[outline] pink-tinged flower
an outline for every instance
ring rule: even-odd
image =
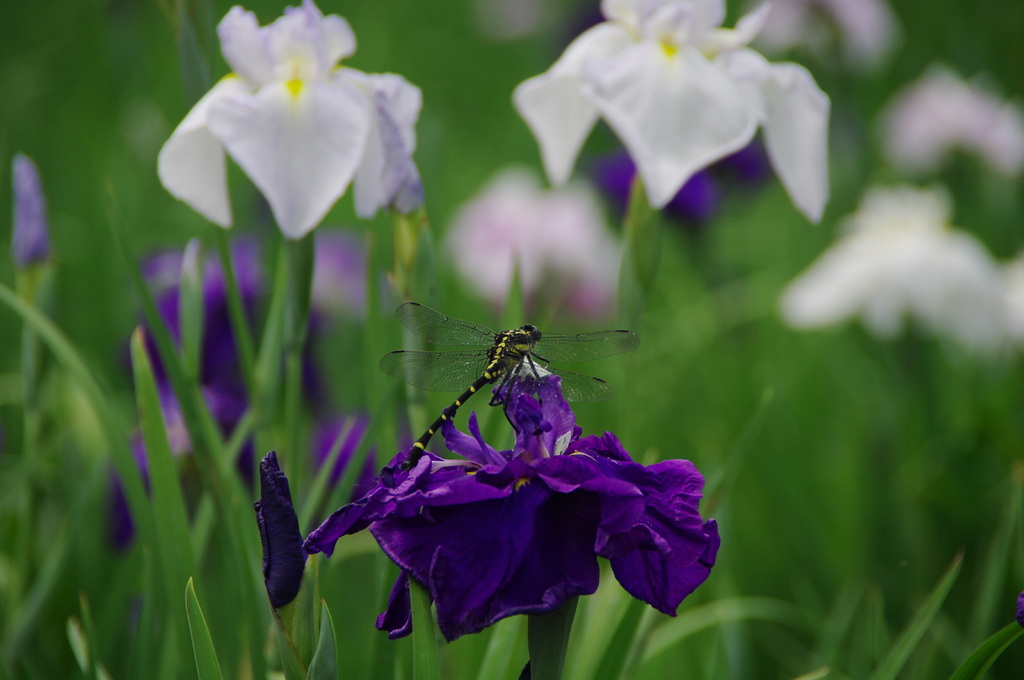
[[[418,206],[421,188],[411,155],[415,147],[414,127],[422,100],[418,89],[397,75],[366,74],[339,64],[355,52],[355,37],[348,23],[338,15],[324,16],[311,0],[304,0],[303,6],[286,8],[284,16],[261,28],[254,14],[236,5],[218,25],[222,51],[233,73],[219,81],[193,108],[161,149],[158,160],[159,177],[168,191],[220,226],[229,227],[232,221],[227,187],[225,153],[231,156],[265,196],[284,235],[298,240],[313,229],[354,180],[357,213],[368,217],[387,205],[406,211]]]
[[[881,64],[896,46],[900,31],[898,21],[885,0],[772,0],[764,26],[756,42],[769,50],[778,51],[801,45],[822,56],[834,51],[833,44],[838,43],[845,61],[854,67],[872,68]]]
[[[426,452],[410,471],[401,470],[404,452],[388,465],[394,476],[380,480],[364,497],[338,510],[306,538],[306,551],[332,553],[339,537],[369,528],[383,551],[404,570],[393,588],[387,611],[377,621],[394,638],[410,632],[408,577],[424,584],[435,604],[439,629],[448,640],[479,631],[510,615],[553,612],[570,598],[595,592],[600,577],[599,556],[609,560],[616,579],[630,594],[672,617],[683,600],[707,579],[715,562],[720,542],[715,520],[702,520],[698,508],[704,478],[689,460],[667,460],[647,467],[633,461],[614,434],[583,436],[561,391],[559,377],[550,374],[538,381],[519,380],[510,388],[506,413],[517,434],[513,450],[497,450],[485,442],[472,415],[468,434],[457,431],[449,419],[441,429],[447,447],[464,459],[448,461]]]
[[[890,337],[901,333],[906,319],[912,319],[933,333],[956,340],[968,348],[984,351],[998,350],[1004,337],[1003,284],[1001,273],[983,246],[970,234],[952,228],[949,223],[950,201],[946,192],[902,187],[894,189],[874,189],[866,194],[857,212],[846,220],[842,237],[787,287],[780,302],[783,316],[790,325],[803,329],[827,326],[856,316],[877,336]]]
[[[607,20],[580,35],[547,72],[519,84],[513,96],[515,106],[537,139],[547,174],[555,185],[568,180],[581,147],[598,118],[603,118],[621,139],[636,164],[652,207],[663,208],[694,173],[746,146],[761,126],[770,162],[797,208],[813,221],[819,220],[827,199],[827,129],[829,101],[806,69],[793,63],[772,64],[746,45],[756,36],[766,16],[766,6],[742,18],[734,30],[719,27],[725,15],[724,0],[602,0],[602,10]]]
[[[542,295],[544,303],[555,302],[582,316],[604,314],[611,308],[614,298],[621,253],[605,222],[597,199],[590,190],[577,186],[551,190],[543,189],[537,179],[527,171],[514,169],[501,172],[473,199],[460,209],[447,236],[446,246],[452,257],[456,268],[478,294],[495,305],[504,304],[514,279],[518,281],[528,302],[536,295]]]
[[[883,116],[884,153],[894,165],[908,172],[932,172],[938,170],[955,149],[977,155],[993,170],[1009,176],[1017,176],[1024,167],[1024,114],[1019,107],[998,97],[977,80],[969,82],[963,80],[945,67],[933,66],[918,80],[896,95]]]

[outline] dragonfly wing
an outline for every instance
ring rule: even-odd
[[[562,362],[581,362],[594,360],[633,350],[639,345],[640,339],[636,333],[626,330],[612,330],[595,332],[574,334],[543,334],[534,351],[537,356],[549,361]]]
[[[483,374],[487,361],[486,353],[482,351],[470,352],[441,352],[410,350],[398,350],[384,355],[379,364],[380,369],[387,374],[420,389],[428,391],[455,391],[464,390]]]
[[[584,374],[569,371],[553,370],[552,372],[560,376],[563,395],[569,402],[593,402],[610,400],[613,395],[613,391],[610,385],[602,379]]]
[[[398,307],[396,315],[403,325],[421,339],[431,344],[440,345],[489,346],[493,344],[496,333],[485,326],[447,316],[427,306],[414,302],[407,302]]]

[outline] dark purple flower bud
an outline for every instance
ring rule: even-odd
[[[306,557],[296,514],[293,507],[288,482],[278,465],[276,453],[272,451],[260,462],[261,498],[254,503],[263,549],[263,572],[270,604],[276,609],[286,605],[295,599],[300,589]]]
[[[1024,590],[1018,596],[1017,603],[1016,620],[1020,626],[1024,627]]]
[[[13,211],[13,232],[12,253],[15,264],[19,267],[25,267],[43,262],[49,258],[49,243],[45,201],[37,168],[34,162],[26,156],[20,153],[15,155],[12,165]]]

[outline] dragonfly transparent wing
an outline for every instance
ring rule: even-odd
[[[427,306],[414,302],[407,302],[398,307],[396,315],[403,325],[421,339],[434,345],[459,345],[483,347],[490,347],[494,342],[496,333],[485,326],[447,316]]]
[[[549,368],[532,361],[522,363],[517,369],[514,376],[514,380],[538,380],[552,374],[558,375],[561,379],[561,387],[563,395],[569,402],[593,402],[610,400],[613,395],[613,390],[607,382],[599,378],[575,372]]]
[[[604,331],[574,334],[551,334],[543,333],[534,351],[535,356],[547,361],[560,362],[581,362],[594,360],[633,350],[639,345],[640,338],[636,333],[626,330],[610,330]]]
[[[379,364],[379,368],[390,376],[403,381],[419,389],[430,391],[460,391],[465,389],[481,376],[486,366],[487,357],[485,352],[441,352],[410,350],[398,350],[384,355]]]

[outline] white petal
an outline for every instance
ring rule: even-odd
[[[623,27],[610,23],[604,23],[589,29],[574,40],[555,64],[547,72],[522,82],[513,93],[514,105],[537,139],[546,172],[552,184],[563,184],[569,177],[580,149],[598,117],[597,111],[582,95],[583,82],[582,71],[584,64],[591,59],[606,57],[623,49],[633,41]]]
[[[246,80],[254,89],[273,80],[273,60],[271,56],[265,32],[260,29],[256,16],[251,12],[235,5],[217,26],[217,30],[225,60],[234,72]]]
[[[173,196],[187,203],[206,218],[223,227],[230,227],[232,220],[227,185],[224,149],[220,142],[207,127],[211,108],[227,97],[244,96],[247,90],[240,78],[228,77],[216,84],[193,108],[172,134],[158,154],[158,174],[163,185]]]
[[[419,173],[411,156],[415,148],[415,125],[420,109],[422,96],[419,89],[395,74],[366,74],[350,69],[343,69],[338,76],[349,78],[366,90],[373,103],[373,111],[366,149],[355,178],[354,194],[356,214],[364,218],[372,217],[380,208],[393,207],[400,213],[408,213],[421,205],[423,196]]]
[[[664,206],[696,171],[746,145],[756,131],[756,118],[745,107],[740,93],[723,70],[708,62],[694,48],[686,48],[671,56],[657,43],[641,43],[613,58],[593,65],[585,92],[627,147],[645,184],[651,205],[656,208]]]
[[[281,229],[288,238],[299,239],[313,229],[347,188],[363,155],[369,123],[368,103],[364,94],[352,85],[335,81],[329,83],[307,82],[295,93],[287,84],[270,84],[254,95],[219,102],[210,113],[210,126],[230,154],[266,197]]]
[[[817,85],[808,71],[800,65],[786,63],[773,65],[763,87],[765,144],[771,163],[794,204],[812,222],[819,222],[828,198],[828,121],[830,106],[829,98]]]
[[[771,5],[766,3],[742,17],[737,23],[735,29],[718,29],[711,32],[705,44],[701,46],[702,51],[715,53],[739,49],[749,44],[760,32],[767,21]]]
[[[336,15],[325,17],[311,0],[305,0],[301,7],[289,7],[285,9],[285,14],[267,27],[269,48],[274,60],[277,78],[284,80],[295,78],[304,79],[325,79],[341,58],[355,52],[355,36],[346,20]]]

